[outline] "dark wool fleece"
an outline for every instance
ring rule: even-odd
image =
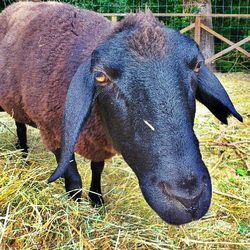
[[[79,65],[89,56],[98,43],[106,38],[113,30],[113,24],[101,15],[91,11],[80,10],[70,5],[55,2],[43,3],[38,3],[20,2],[12,5],[4,10],[0,16],[0,80],[1,84],[0,91],[0,105],[3,109],[14,117],[17,121],[35,126],[40,129],[41,134],[43,141],[49,150],[53,151],[60,147],[61,130],[61,123],[66,93],[70,82]],[[97,107],[94,107],[84,130],[80,135],[75,151],[87,158],[97,161],[109,158],[113,156],[115,152],[111,145],[107,142]]]
[[[104,41],[114,34],[130,28],[140,28],[135,32],[131,32],[126,41],[138,60],[143,60],[148,57],[160,56],[166,46],[164,34],[161,30],[162,24],[154,18],[150,11],[129,15],[120,23],[114,25],[100,14],[90,11],[78,9],[70,5],[56,2],[39,3],[19,2],[12,5],[4,10],[0,16],[0,106],[7,112],[13,116],[16,121],[34,126],[40,130],[43,141],[49,150],[54,151],[60,147],[61,133],[61,124],[66,94],[71,80],[80,64],[88,58],[97,45]],[[76,152],[89,159],[96,161],[100,161],[111,157],[117,153],[107,140],[105,134],[97,103],[92,109],[88,121],[80,135],[75,148]]]

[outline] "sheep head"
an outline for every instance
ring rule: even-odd
[[[204,59],[196,43],[191,39],[174,30],[163,27],[148,11],[147,12],[128,17],[117,26],[113,34],[105,41],[99,44],[88,59],[82,63],[74,77],[69,88],[66,100],[63,127],[61,160],[56,170],[49,181],[53,181],[63,174],[72,154],[78,136],[90,112],[93,102],[97,102],[101,113],[107,136],[115,149],[121,153],[125,160],[137,176],[142,193],[148,203],[164,221],[173,224],[183,224],[202,217],[208,210],[211,199],[211,180],[207,169],[202,160],[197,139],[193,130],[196,98],[209,108],[213,114],[226,124],[228,115],[232,115],[241,120],[241,116],[237,113],[226,92],[218,80],[207,68],[204,64]]]

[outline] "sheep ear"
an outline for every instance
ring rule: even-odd
[[[91,110],[94,94],[94,86],[93,79],[90,73],[90,60],[88,60],[79,67],[72,80],[69,87],[66,98],[64,109],[64,115],[62,124],[61,147],[61,152],[59,162],[57,167],[54,172],[51,176],[48,181],[49,183],[54,181],[58,178],[62,176],[66,170],[74,152],[74,148],[81,130],[87,120]]]
[[[219,81],[213,73],[209,71],[205,65],[202,65],[198,77],[198,81],[196,93],[196,99],[206,106],[221,122],[227,124],[227,116],[232,115],[240,121],[242,122],[243,120],[241,116],[235,109],[227,93]]]

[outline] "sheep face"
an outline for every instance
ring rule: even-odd
[[[208,171],[202,160],[197,139],[194,133],[193,128],[195,109],[195,97],[208,107],[219,119],[225,122],[228,115],[232,114],[240,119],[225,91],[217,79],[206,67],[203,62],[203,58],[195,42],[173,30],[160,27],[146,26],[139,29],[126,29],[115,33],[105,42],[99,45],[93,52],[90,58],[81,65],[72,81],[67,95],[63,127],[64,133],[62,140],[62,156],[58,167],[50,181],[63,174],[63,170],[71,155],[78,135],[86,120],[91,109],[91,103],[97,102],[100,110],[107,135],[114,148],[118,150],[135,173],[139,181],[140,188],[147,202],[164,221],[173,224],[183,224],[202,217],[208,210],[211,198],[211,183]]]
[[[195,93],[197,86],[197,72],[203,59],[195,43],[174,31],[165,29],[161,31],[161,47],[158,51],[142,48],[132,39],[138,34],[127,35],[127,43],[124,47],[124,34],[119,34],[108,42],[96,49],[92,55],[91,69],[95,79],[97,101],[99,105],[108,136],[112,144],[123,156],[125,160],[137,175],[142,193],[149,204],[166,222],[174,224],[182,224],[201,217],[205,214],[209,207],[211,196],[211,184],[208,172],[201,158],[197,140],[193,131],[193,125],[195,110]],[[183,50],[188,47],[188,53]]]

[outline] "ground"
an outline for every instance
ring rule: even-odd
[[[56,164],[53,155],[45,149],[40,140],[39,134],[37,130],[29,128],[28,132],[29,148],[30,152],[26,161],[22,158],[20,152],[15,150],[16,136],[13,120],[4,113],[0,113],[0,249],[127,249],[248,249],[250,245],[250,182],[249,173],[250,115],[249,111],[250,103],[250,74],[236,73],[232,74],[216,74],[227,90],[237,109],[244,118],[244,124],[231,117],[228,126],[222,125],[211,115],[207,109],[198,104],[195,126],[195,130],[200,142],[200,146],[204,161],[209,169],[212,178],[213,188],[213,194],[212,203],[208,213],[202,219],[183,226],[174,226],[164,223],[149,207],[141,195],[135,175],[119,155],[108,162],[103,174],[102,185],[106,204],[104,208],[95,209],[91,207],[87,198],[90,176],[89,162],[78,156],[77,161],[84,185],[82,201],[78,203],[68,200],[61,180],[51,184],[47,184],[47,180]]]

